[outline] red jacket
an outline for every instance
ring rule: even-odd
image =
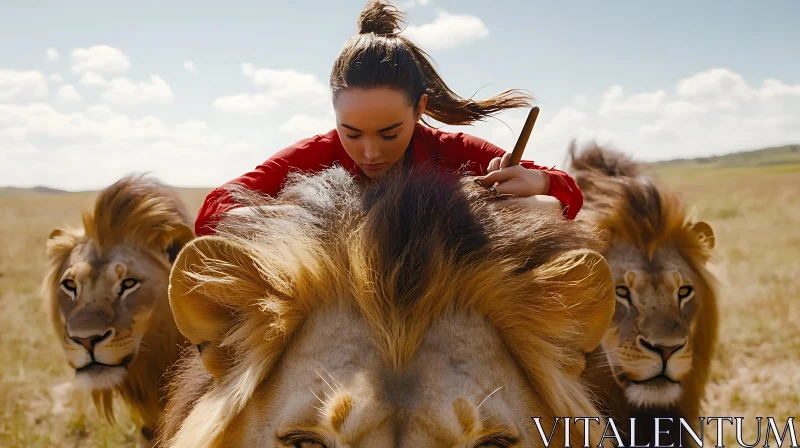
[[[290,170],[316,172],[338,163],[349,172],[360,176],[360,170],[344,149],[337,132],[335,128],[327,133],[304,139],[278,152],[253,170],[222,185],[208,194],[196,218],[195,229],[198,236],[212,234],[219,215],[237,206],[226,193],[225,187],[231,184],[239,184],[272,196],[277,195]],[[502,149],[480,138],[459,132],[453,133],[434,129],[417,123],[412,137],[413,165],[435,158],[440,166],[454,171],[462,170],[477,175],[484,175],[491,160],[504,154]],[[564,172],[553,168],[545,168],[524,160],[519,163],[525,168],[541,170],[549,174],[551,178],[549,195],[559,200],[564,206],[564,214],[567,219],[574,219],[583,204],[583,195],[573,178]]]

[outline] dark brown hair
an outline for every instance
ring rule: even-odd
[[[330,84],[334,101],[340,91],[350,88],[362,88],[388,87],[406,93],[415,110],[419,105],[420,97],[427,92],[429,98],[424,113],[434,119],[446,124],[457,125],[469,124],[483,119],[502,110],[530,106],[533,96],[513,90],[508,90],[488,99],[480,101],[461,98],[448,87],[436,71],[427,54],[413,43],[399,34],[401,30],[397,23],[402,22],[403,14],[392,5],[382,0],[371,0],[361,13],[358,21],[359,33],[348,40],[335,62],[330,77]]]

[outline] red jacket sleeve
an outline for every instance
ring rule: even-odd
[[[467,167],[471,172],[485,175],[490,161],[496,157],[502,157],[505,151],[481,138],[459,132],[460,133],[441,133],[441,155],[457,166]],[[536,165],[533,161],[521,160],[520,165],[528,169],[540,170],[548,174],[550,178],[550,186],[548,194],[561,202],[565,218],[573,221],[583,205],[583,194],[577,183],[570,175],[563,171]]]
[[[298,171],[309,172],[318,171],[333,164],[335,160],[331,133],[302,140],[276,153],[253,170],[227,182],[221,186],[211,191],[206,197],[197,215],[195,222],[195,233],[199,236],[213,234],[217,224],[224,213],[239,206],[228,193],[227,188],[234,184],[272,196],[276,196],[281,189],[290,171]]]

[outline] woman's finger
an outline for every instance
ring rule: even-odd
[[[497,157],[497,158],[492,159],[490,163],[487,172],[491,172],[499,170],[500,166],[501,158]]]
[[[518,177],[515,177],[498,184],[495,187],[495,191],[499,194],[511,194],[516,196],[525,192],[526,188],[526,184],[524,180]]]
[[[494,171],[488,174],[481,179],[481,183],[486,186],[492,185],[497,182],[502,182],[521,175],[520,170],[526,169],[518,165]]]
[[[511,153],[506,153],[502,156],[500,164],[500,169],[504,169],[504,168],[508,167],[511,155]]]

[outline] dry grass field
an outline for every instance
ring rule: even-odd
[[[782,430],[788,416],[800,416],[800,219],[800,160],[745,161],[725,163],[691,162],[660,165],[655,168],[663,181],[677,190],[715,230],[717,237],[717,261],[724,285],[721,300],[721,340],[712,371],[712,380],[702,416],[745,416],[745,441],[755,441],[755,416],[774,417]],[[7,192],[0,194],[0,392],[0,447],[134,447],[133,427],[123,407],[118,405],[118,426],[111,426],[100,419],[88,398],[70,389],[71,373],[62,358],[62,352],[50,328],[38,290],[44,271],[44,242],[53,227],[80,223],[80,211],[91,206],[94,193],[69,193]],[[183,190],[183,195],[193,213],[199,207],[206,190]],[[726,426],[726,443],[735,445],[734,432]],[[708,426],[705,440],[713,440],[714,426]]]

